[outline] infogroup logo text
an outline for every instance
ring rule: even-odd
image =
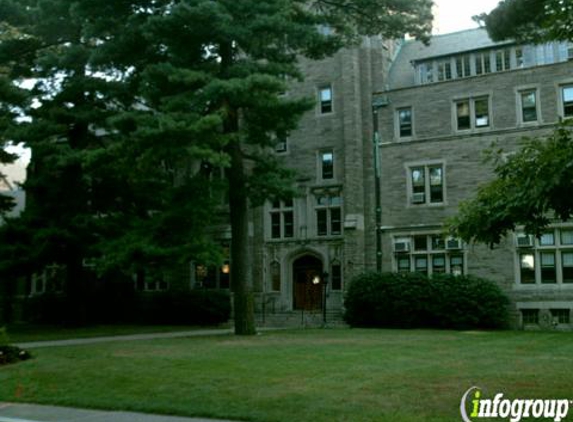
[[[519,422],[523,418],[530,418],[552,420],[555,422],[559,422],[567,417],[572,400],[564,399],[505,399],[503,393],[498,393],[494,395],[492,399],[483,398],[481,390],[474,386],[467,390],[462,397],[460,405],[460,412],[464,422],[475,422],[480,418],[494,418],[509,419],[510,422]]]

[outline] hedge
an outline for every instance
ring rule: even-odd
[[[432,328],[466,329],[481,328],[502,328],[508,326],[508,298],[494,282],[473,276],[457,276],[446,274],[436,275],[430,278],[422,274],[414,273],[365,273],[354,278],[349,285],[345,298],[345,320],[349,325],[357,327]]]

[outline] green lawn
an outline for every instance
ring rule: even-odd
[[[138,334],[157,333],[193,330],[199,327],[189,326],[125,325],[97,325],[80,328],[76,328],[60,326],[40,325],[12,325],[7,327],[7,330],[10,341],[14,343],[55,340],[62,340],[76,338],[85,338],[105,336],[112,336]]]
[[[0,367],[0,399],[108,409],[120,409],[183,415],[204,416],[267,422],[458,421],[460,397],[470,386],[479,385],[487,396],[500,392],[515,398],[573,398],[571,383],[573,370],[573,333],[475,332],[331,329],[321,330],[267,332],[259,336],[239,339],[233,336],[111,343],[83,346],[34,349],[35,359],[15,365]]]

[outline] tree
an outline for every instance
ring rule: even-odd
[[[493,245],[498,244],[504,235],[514,230],[519,226],[523,226],[525,232],[539,236],[545,227],[554,220],[569,220],[573,214],[573,160],[572,123],[559,125],[548,138],[524,138],[520,150],[508,156],[500,149],[490,151],[490,160],[494,165],[494,180],[480,187],[475,197],[461,204],[458,215],[449,222],[450,230],[468,242],[475,241]]]
[[[36,58],[50,74],[38,76],[58,82],[60,93],[33,113],[34,125],[43,124],[44,131],[21,133],[20,139],[36,134],[37,150],[45,139],[57,131],[47,129],[59,123],[53,116],[63,116],[67,128],[77,128],[68,135],[66,144],[79,146],[56,151],[53,157],[59,162],[69,156],[75,173],[65,175],[56,182],[61,185],[67,180],[93,180],[92,171],[101,175],[100,166],[111,167],[121,180],[147,181],[167,195],[179,192],[184,199],[176,204],[188,208],[192,203],[185,182],[195,179],[198,161],[206,168],[221,167],[225,169],[232,234],[231,254],[236,334],[254,334],[253,300],[248,237],[248,209],[270,198],[285,198],[292,194],[292,173],[281,167],[271,151],[276,138],[283,137],[296,127],[298,119],[311,105],[308,99],[291,99],[281,95],[286,90],[286,79],[301,79],[296,60],[301,56],[318,59],[329,55],[369,34],[397,37],[407,32],[426,41],[431,27],[431,0],[266,0],[218,0],[125,0],[116,2],[47,0],[41,2],[29,1],[38,15],[26,32],[34,34]],[[100,196],[84,194],[94,190],[89,185],[72,187],[77,194],[75,208],[67,209],[69,219],[76,215],[91,216],[95,210],[85,208],[89,198],[95,200]],[[150,210],[165,211],[165,204],[136,189],[141,195],[138,207],[146,216]],[[56,37],[49,30],[59,20],[74,23],[58,28],[63,32]],[[106,136],[96,138],[90,129],[96,127],[105,130]],[[133,232],[128,230],[123,238],[132,245]],[[165,173],[172,174],[172,184],[157,182],[165,180]],[[78,228],[73,231],[89,238],[89,231]],[[148,245],[149,237],[143,237],[140,244]],[[174,242],[172,250],[179,249],[180,243]],[[330,27],[332,31],[320,31],[320,27]],[[118,245],[108,239],[106,245]],[[63,73],[65,82],[58,81]]]
[[[532,42],[539,43],[557,40],[573,40],[573,27],[571,23],[573,19],[573,4],[567,0],[503,0],[491,13],[479,15],[476,19],[484,23],[491,38],[495,41],[500,41],[508,39],[514,39],[521,42]]]

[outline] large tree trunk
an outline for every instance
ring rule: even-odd
[[[235,335],[252,335],[256,334],[254,315],[254,305],[250,251],[248,228],[248,202],[245,191],[246,181],[243,157],[239,145],[235,144],[230,146],[231,166],[228,170],[230,219],[232,233],[231,250],[231,275],[232,289],[234,296],[234,311]]]

